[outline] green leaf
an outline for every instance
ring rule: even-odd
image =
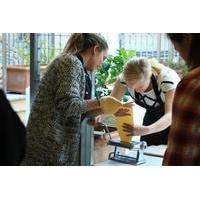
[[[99,86],[100,87],[106,88],[106,84],[110,83],[114,83],[122,72],[125,64],[130,58],[136,55],[136,51],[134,50],[126,50],[125,48],[121,48],[117,50],[117,54],[113,56],[114,55],[109,55],[104,61],[104,62],[101,67],[97,69],[96,76],[96,82],[97,90]]]

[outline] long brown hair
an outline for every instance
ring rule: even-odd
[[[104,38],[98,34],[92,33],[73,33],[70,37],[63,51],[63,53],[67,53],[74,54],[81,53],[88,49],[97,45],[99,47],[99,51],[106,50],[108,49],[108,45]]]
[[[187,59],[188,60],[185,60],[188,65],[192,69],[197,67],[200,66],[200,34],[195,33],[191,33],[192,39],[189,51],[189,55]],[[170,40],[178,43],[181,45],[181,44],[187,36],[189,34],[185,33],[168,33],[167,36]]]

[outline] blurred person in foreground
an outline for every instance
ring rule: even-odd
[[[173,107],[172,122],[168,140],[168,146],[164,156],[163,165],[170,165],[179,166],[184,165],[189,166],[196,165],[200,165],[200,34],[194,34],[190,33],[186,34],[182,33],[177,34],[175,33],[166,34],[173,44],[175,48],[186,62],[189,67],[190,72],[186,74],[177,87],[174,99]]]
[[[3,90],[0,90],[0,165],[3,166],[15,166],[20,165],[20,164],[24,157],[26,144],[26,129],[24,125],[17,114],[13,109],[10,104]]]

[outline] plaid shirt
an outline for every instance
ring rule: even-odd
[[[200,67],[193,70],[186,75],[178,85],[175,96],[174,101],[173,108],[172,123],[169,135],[168,142],[168,146],[164,156],[163,165],[185,165],[189,166],[194,165],[200,165]]]

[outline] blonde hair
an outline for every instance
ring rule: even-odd
[[[150,63],[152,69],[152,73],[156,76],[158,76],[159,75],[161,71],[164,66],[163,64],[159,63],[157,59],[153,58],[149,59],[148,58],[148,62]]]
[[[152,74],[152,72],[155,76],[159,75],[162,69],[163,65],[159,63],[156,59],[149,59],[143,58],[135,59],[135,58],[130,60],[125,64],[123,72],[123,76],[126,82],[127,81],[140,80],[143,76],[146,78],[150,78]]]
[[[92,33],[73,33],[70,37],[63,51],[63,53],[76,54],[81,53],[90,48],[95,46],[96,45],[98,46],[100,51],[109,49],[108,48],[108,45],[104,38],[98,34]]]

